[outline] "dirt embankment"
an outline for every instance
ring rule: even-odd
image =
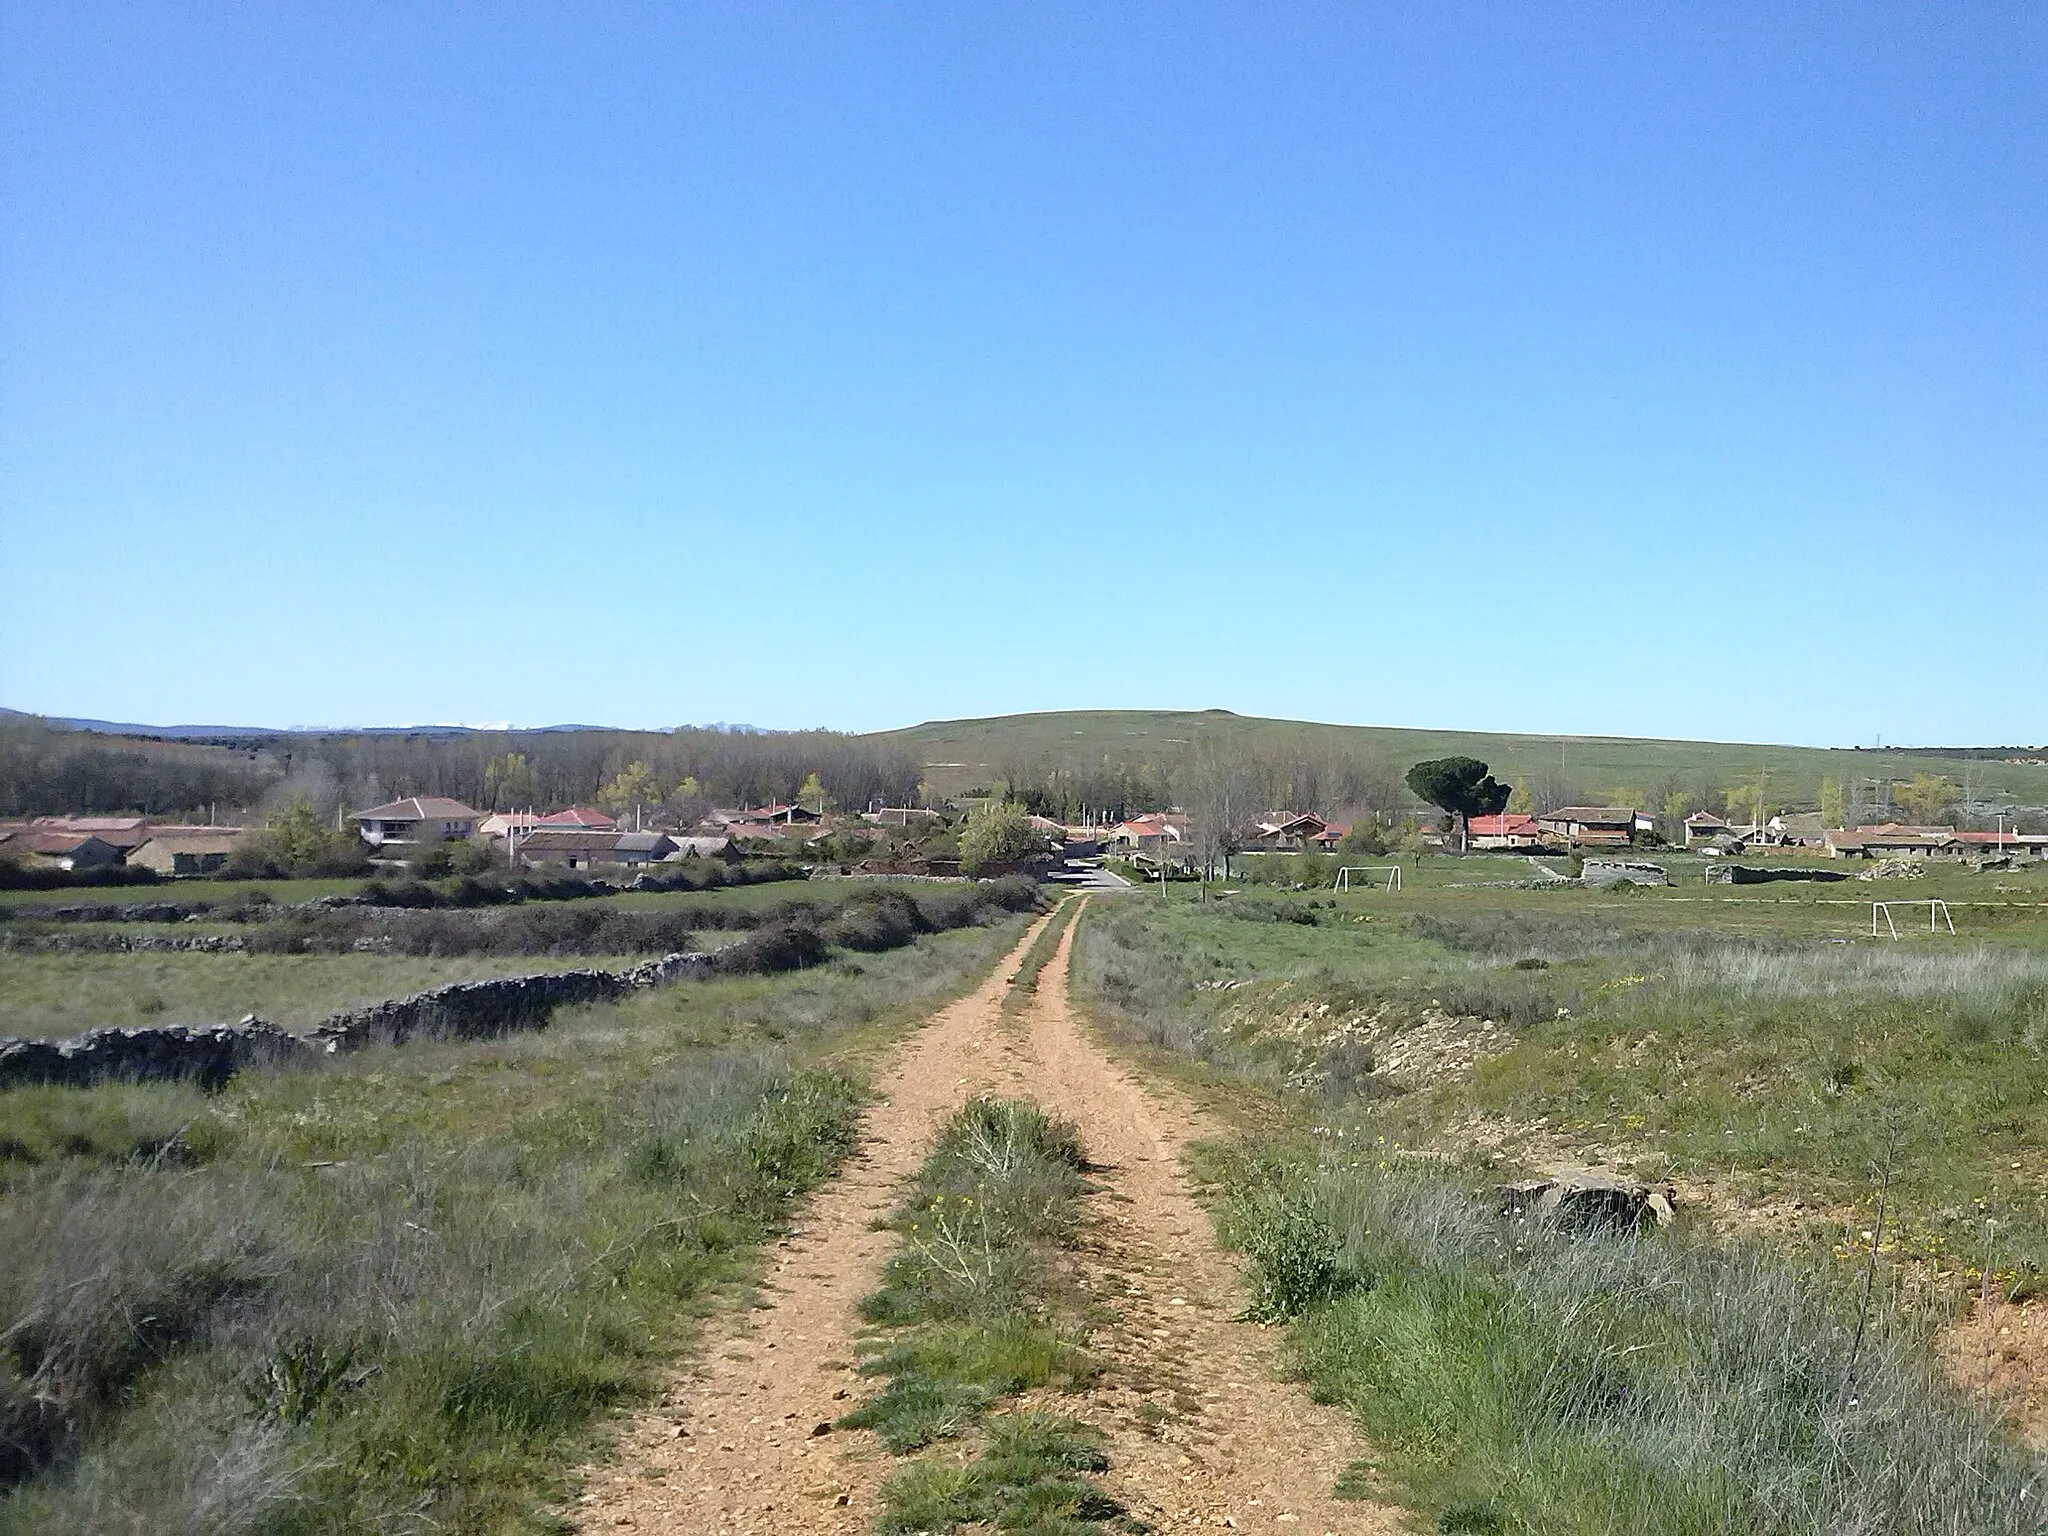
[[[984,984],[937,1016],[903,1047],[879,1085],[886,1098],[868,1115],[854,1164],[816,1197],[777,1252],[757,1306],[714,1327],[700,1363],[677,1376],[657,1407],[637,1416],[622,1434],[617,1461],[592,1471],[575,1515],[581,1529],[715,1533],[851,1533],[871,1531],[891,1459],[871,1435],[825,1429],[852,1399],[873,1389],[854,1373],[858,1298],[875,1285],[892,1236],[875,1228],[920,1164],[944,1116],[973,1093],[1027,1094],[1074,1121],[1099,1165],[1078,1267],[1103,1316],[1089,1342],[1106,1366],[1094,1388],[1058,1403],[1108,1434],[1108,1490],[1154,1531],[1389,1532],[1399,1527],[1394,1510],[1331,1497],[1336,1476],[1362,1451],[1346,1418],[1281,1379],[1278,1333],[1236,1320],[1244,1307],[1233,1261],[1219,1250],[1179,1162],[1185,1143],[1214,1130],[1194,1108],[1166,1089],[1140,1088],[1079,1031],[1066,1001],[1071,927],[1018,1024],[1004,1024],[1000,1003],[1037,926]]]

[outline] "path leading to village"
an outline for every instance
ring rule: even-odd
[[[702,1356],[623,1432],[615,1462],[592,1470],[575,1516],[580,1530],[849,1536],[874,1530],[881,1482],[895,1463],[870,1433],[830,1430],[829,1423],[875,1387],[854,1372],[858,1299],[875,1286],[895,1234],[875,1230],[919,1166],[947,1115],[972,1094],[1028,1095],[1074,1121],[1098,1171],[1079,1258],[1080,1278],[1110,1317],[1088,1340],[1106,1368],[1092,1389],[1047,1401],[1108,1434],[1106,1489],[1155,1532],[1385,1533],[1401,1528],[1395,1510],[1331,1497],[1336,1476],[1363,1450],[1341,1411],[1311,1403],[1301,1386],[1281,1380],[1278,1331],[1235,1320],[1244,1307],[1234,1262],[1218,1248],[1181,1165],[1181,1148],[1216,1128],[1171,1089],[1140,1086],[1079,1031],[1067,998],[1071,924],[1021,1019],[1003,1020],[1003,998],[1043,919],[983,984],[911,1036],[877,1082],[884,1099],[864,1119],[859,1149],[844,1172],[816,1195],[775,1252],[757,1305],[713,1325]]]

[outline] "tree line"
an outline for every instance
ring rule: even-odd
[[[708,804],[743,806],[794,801],[810,787],[844,808],[917,802],[920,763],[899,744],[828,731],[756,732],[687,727],[671,732],[577,731],[275,735],[228,743],[186,743],[62,730],[32,719],[0,721],[0,816],[136,813],[168,818],[242,809],[280,810],[303,801],[327,816],[415,795],[445,795],[485,811],[593,803],[624,778],[636,798],[657,804],[681,791]]]

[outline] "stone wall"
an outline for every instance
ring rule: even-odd
[[[301,1036],[250,1016],[235,1024],[97,1029],[65,1041],[0,1038],[0,1088],[45,1084],[87,1086],[98,1082],[191,1079],[211,1090],[247,1066],[309,1064],[321,1056],[377,1044],[401,1044],[413,1037],[475,1039],[544,1027],[556,1008],[619,998],[630,992],[710,972],[712,953],[674,954],[617,972],[583,969],[454,983],[332,1015]]]

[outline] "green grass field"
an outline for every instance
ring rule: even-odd
[[[1898,1241],[1963,1280],[1983,1258],[1985,1222],[1998,1223],[1994,1267],[2018,1287],[2048,1273],[2048,973],[2048,913],[2039,872],[2021,878],[1951,872],[1921,880],[1833,886],[1526,891],[1413,885],[1398,895],[1249,890],[1204,904],[1188,885],[1122,896],[1083,929],[1082,982],[1134,1037],[1275,1087],[1342,1080],[1372,1095],[1354,1105],[1407,1145],[1495,1146],[1499,1159],[1567,1159],[1689,1181],[1723,1199],[1812,1214],[1799,1230],[1823,1250],[1869,1222],[1874,1164],[1891,1153]],[[1445,1016],[1495,1022],[1479,1064],[1391,1095],[1352,1054],[1397,1051],[1403,1032]],[[1870,897],[1924,902],[1898,911],[1902,939],[1869,940]],[[1927,934],[1925,898],[1947,891],[1959,936]],[[1375,1020],[1343,1036],[1345,1020]]]
[[[1982,1300],[2029,1302],[2048,1286],[2048,929],[2040,871],[1820,887],[1487,890],[1435,877],[1424,873],[1396,896],[1248,888],[1220,901],[1180,885],[1096,902],[1076,939],[1076,987],[1089,1016],[1144,1063],[1222,1092],[1250,1131],[1198,1161],[1223,1237],[1244,1251],[1258,1313],[1287,1325],[1296,1365],[1316,1395],[1351,1409],[1374,1448],[1339,1489],[1402,1502],[1444,1532],[2038,1530],[2042,1462],[1999,1423],[1977,1367],[1966,1392],[1937,1368],[1933,1339]],[[1502,1217],[1496,1186],[1561,1165],[1676,1185],[1679,1223],[1663,1235],[1576,1235]],[[1960,933],[1868,939],[1869,897],[1951,899]]]
[[[1022,931],[1022,915],[783,975],[682,984],[559,1015],[550,1028],[487,1042],[365,1050],[312,1071],[244,1073],[214,1097],[178,1084],[0,1093],[0,1532],[453,1530],[558,1532],[569,1470],[604,1446],[604,1415],[645,1396],[715,1296],[751,1279],[758,1244],[846,1151],[874,1049],[980,978]]]

